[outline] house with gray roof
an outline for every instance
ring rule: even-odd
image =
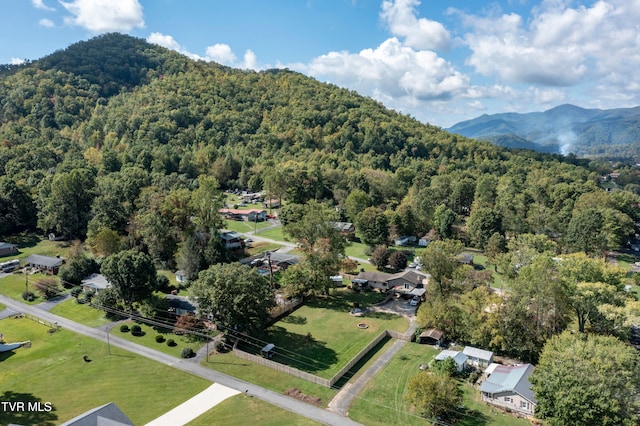
[[[0,241],[0,257],[8,256],[13,255],[18,253],[18,246],[14,244],[9,243]]]
[[[444,361],[449,358],[452,358],[456,364],[457,371],[462,372],[465,368],[468,357],[464,353],[460,351],[447,350],[443,350],[435,357],[435,361]]]
[[[352,282],[368,285],[370,288],[385,292],[390,291],[405,295],[422,297],[425,292],[425,288],[429,279],[429,275],[410,269],[394,274],[390,274],[382,272],[372,272],[366,271],[360,272]]]
[[[93,291],[94,293],[98,293],[103,290],[111,287],[111,283],[109,283],[105,276],[97,273],[93,273],[81,281],[81,285],[84,291]]]
[[[463,349],[463,353],[468,357],[467,363],[472,366],[481,368],[485,368],[491,364],[493,360],[493,352],[473,347],[467,346]]]
[[[135,424],[116,406],[116,404],[112,402],[90,410],[62,424],[61,426],[132,426]]]
[[[533,416],[535,411],[536,401],[533,393],[531,384],[528,379],[534,368],[532,364],[521,364],[523,365],[512,366],[498,365],[488,377],[480,386],[483,401],[492,405],[506,409],[527,416]]]
[[[23,261],[26,266],[37,269],[49,274],[57,274],[60,268],[64,262],[64,259],[60,257],[52,257],[34,254],[25,258]]]

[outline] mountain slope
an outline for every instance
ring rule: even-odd
[[[571,105],[561,105],[546,111],[523,114],[511,113],[484,115],[471,120],[458,123],[446,130],[465,136],[485,140],[504,147],[533,149],[543,152],[553,152],[566,154],[572,152],[581,156],[601,156],[609,154],[618,155],[623,152],[630,156],[639,155],[638,142],[640,142],[640,107],[608,110],[586,109]]]

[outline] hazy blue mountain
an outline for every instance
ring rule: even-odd
[[[465,136],[489,141],[497,145],[512,148],[533,149],[537,151],[567,154],[574,153],[580,156],[636,156],[640,154],[640,107],[606,110],[581,108],[574,105],[564,104],[546,111],[523,114],[509,113],[486,115],[458,123],[445,130]]]

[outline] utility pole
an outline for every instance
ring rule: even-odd
[[[270,285],[271,289],[274,289],[273,274],[272,266],[271,261],[271,252],[269,251],[267,251],[267,256],[269,268],[270,276]]]
[[[111,355],[110,346],[110,341],[109,337],[110,333],[109,326],[107,323],[106,328],[106,333],[108,349],[108,354]]]

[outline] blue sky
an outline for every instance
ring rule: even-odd
[[[0,3],[4,23],[0,27],[0,63],[17,63],[26,59],[33,60],[74,43],[107,32],[116,31],[147,39],[196,59],[213,61],[238,68],[260,70],[277,67],[286,67],[318,79],[351,89],[420,120],[444,127],[482,114],[539,111],[564,103],[571,103],[587,108],[612,108],[640,106],[640,0],[501,0],[492,2],[461,0],[40,0],[5,0]]]

